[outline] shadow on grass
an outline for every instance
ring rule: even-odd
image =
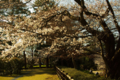
[[[26,73],[26,72],[28,73],[24,75],[27,76],[31,76],[44,74],[56,75],[56,71],[52,68],[38,68],[40,69],[36,68],[38,69],[29,69],[25,70],[27,69],[22,70],[22,74]]]
[[[78,69],[66,67],[62,66],[64,67],[60,66],[60,69],[64,71],[66,74],[67,72],[69,76],[73,77],[74,80],[114,80],[112,79],[106,78],[97,76],[94,74],[90,74],[86,71],[76,70]]]
[[[5,75],[1,77],[18,77],[22,75],[29,76],[39,75],[44,74],[56,75],[56,71],[52,68],[35,68],[31,69],[25,69],[21,70],[21,73],[19,74]]]

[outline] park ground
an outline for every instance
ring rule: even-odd
[[[38,69],[25,69],[27,70],[23,69],[20,75],[14,75],[14,73],[11,77],[10,75],[6,76],[0,76],[0,80],[59,80],[59,79],[54,69],[52,68],[42,68]]]
[[[98,76],[93,73],[91,74],[90,75],[89,71],[85,70],[78,70],[74,68],[64,67],[63,66],[59,66],[59,68],[63,71],[65,72],[63,73],[68,73],[69,77],[70,76],[75,80],[113,80],[115,79],[106,78],[103,76]],[[99,72],[101,72],[100,70]],[[98,71],[97,70],[97,72],[98,72]]]
[[[15,75],[14,73],[11,77],[11,75],[5,76],[0,76],[0,80],[60,80],[57,75],[55,70],[52,68],[38,68],[34,69],[23,69],[20,75]],[[61,66],[58,67],[63,71],[65,72],[63,73],[68,73],[69,77],[70,76],[75,80],[113,80],[108,78],[109,79],[107,79],[103,77],[97,76],[94,74],[90,74],[89,71],[84,71],[78,70],[74,68],[65,67]]]

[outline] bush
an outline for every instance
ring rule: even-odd
[[[0,59],[0,70],[3,69],[4,69],[4,63],[2,59]]]
[[[8,62],[4,62],[4,70],[6,75],[9,74],[13,75],[12,74],[12,69],[11,64],[8,60]]]
[[[0,75],[4,73],[4,62],[1,58],[0,61]]]
[[[9,61],[10,60],[5,59],[7,60],[4,60],[0,59],[0,73],[2,73],[4,75],[12,74],[10,75],[15,74],[19,74],[20,73],[23,66],[24,65],[23,60],[15,57],[13,59]]]
[[[11,61],[10,59],[10,64],[12,69],[12,73],[19,74],[20,73],[23,66],[23,61],[18,58],[14,57]]]
[[[93,61],[94,60],[88,57],[83,57],[79,59],[80,63],[79,62],[80,66],[80,69],[97,69],[97,67]]]

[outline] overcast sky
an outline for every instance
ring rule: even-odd
[[[54,1],[59,1],[61,6],[61,4],[64,5],[69,4],[71,4],[69,5],[74,4],[74,0],[56,0]],[[36,1],[34,0],[31,1],[31,2],[26,5],[30,5],[29,6],[31,5]],[[22,0],[24,2],[27,0]]]
[[[59,5],[60,5],[64,6],[69,4],[70,5],[71,5],[75,4],[74,0],[56,0],[54,1],[59,1]],[[28,6],[30,11],[33,12],[34,10],[32,7],[33,4],[35,0],[32,0],[31,2],[26,5]],[[24,2],[28,0],[22,0]]]

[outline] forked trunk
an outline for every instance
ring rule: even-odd
[[[107,61],[105,62],[106,68],[106,77],[111,77],[109,78],[114,79],[119,80],[120,78],[120,57],[119,57],[115,60]],[[119,52],[118,54],[120,54]]]
[[[120,79],[120,68],[119,70],[120,66],[111,66],[111,68],[110,69],[106,69],[106,77],[110,77],[112,79]],[[118,64],[117,62],[116,64]]]

